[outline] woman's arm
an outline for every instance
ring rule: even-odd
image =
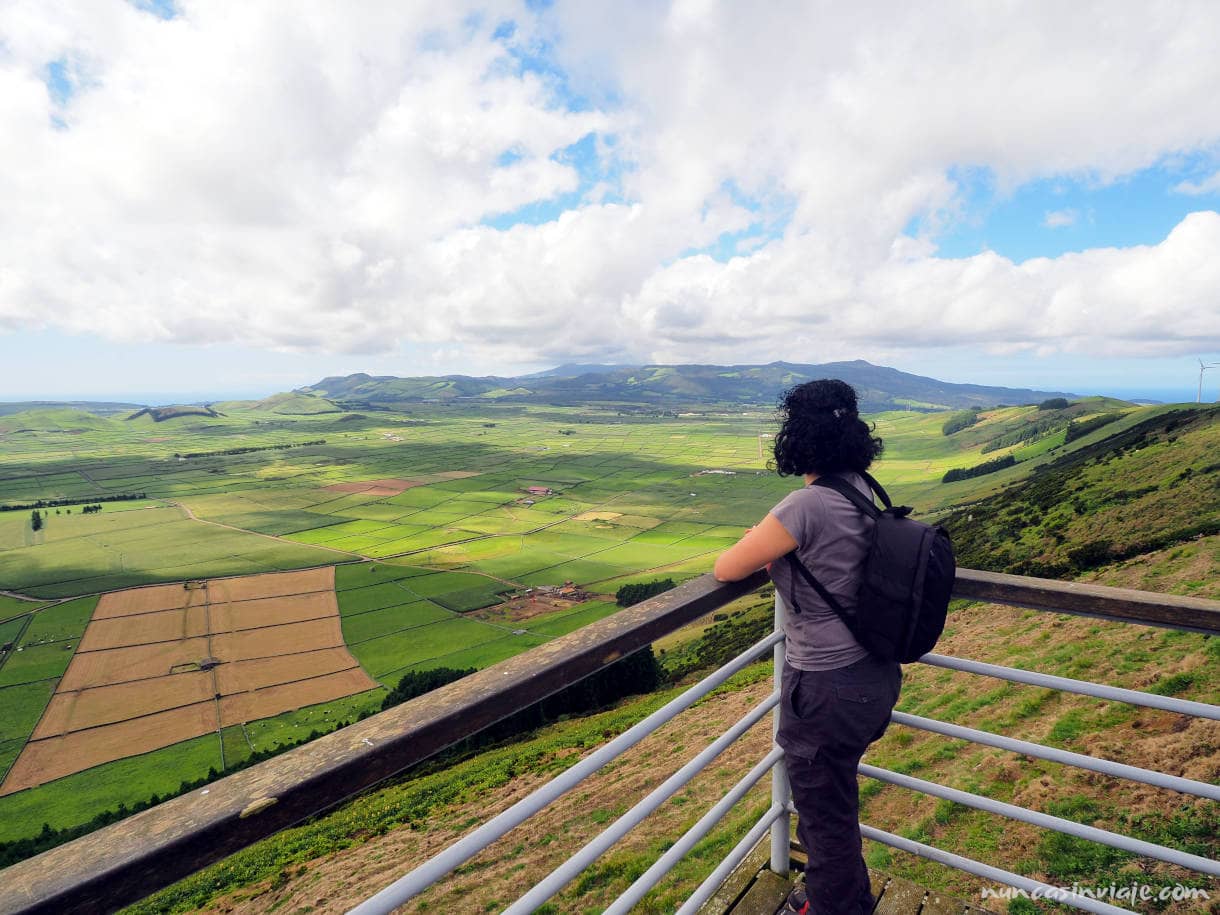
[[[797,542],[773,515],[768,514],[758,525],[752,528],[735,544],[717,558],[714,568],[714,576],[719,581],[736,581],[746,577],[796,548]]]

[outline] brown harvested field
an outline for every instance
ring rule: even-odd
[[[221,718],[223,726],[265,718],[283,711],[353,695],[378,686],[361,668],[355,667],[349,670],[300,681],[276,685],[262,689],[223,697],[221,701]]]
[[[332,618],[213,635],[211,639],[213,656],[227,662],[273,657],[324,648],[340,647],[344,645],[338,615]]]
[[[336,595],[331,591],[302,594],[285,597],[269,597],[219,605],[211,608],[211,632],[227,632],[306,621],[337,615]]]
[[[188,589],[180,585],[136,589],[104,595],[38,726],[0,787],[2,796],[108,762],[214,732],[227,725],[251,721],[377,688],[344,646],[334,588],[334,569],[329,568],[213,580]]]
[[[165,710],[212,700],[215,690],[212,673],[197,670],[156,679],[153,690],[143,681],[115,684],[66,693],[57,693],[52,699],[31,739],[37,740],[60,735],[68,732],[93,728]]]
[[[278,657],[222,664],[215,669],[218,691],[226,695],[261,689],[272,685],[294,681],[300,677],[303,670],[314,676],[337,672],[351,668],[354,662],[346,648],[330,648]]]
[[[207,610],[203,605],[93,621],[89,624],[77,651],[88,652],[130,646],[183,640],[208,635]]]
[[[99,601],[92,618],[94,621],[136,614],[140,614],[183,607],[188,605],[203,603],[206,598],[198,591],[188,590],[180,583],[171,585],[160,585],[136,588],[104,594]]]
[[[208,601],[214,605],[223,603],[289,595],[305,594],[310,592],[334,590],[334,567],[326,567],[289,572],[259,574],[235,578],[213,579],[207,583]]]
[[[168,676],[175,665],[199,661],[209,656],[208,638],[204,637],[165,643],[114,648],[108,650],[76,653],[57,689],[57,693],[90,688],[109,684]]]
[[[140,754],[208,733],[216,730],[215,702],[210,700],[182,708],[169,710],[92,729],[72,732],[66,735],[29,742],[13,766],[0,789],[0,795],[8,794],[121,758]]]

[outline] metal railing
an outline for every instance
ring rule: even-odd
[[[0,913],[110,911],[146,895],[273,832],[321,812],[762,585],[761,572],[740,583],[720,584],[707,575],[620,613],[420,697],[0,872]],[[776,601],[776,631],[675,700],[355,909],[359,914],[388,911],[439,880],[479,851],[771,649],[777,666],[782,662],[782,602]],[[954,596],[1220,635],[1220,602],[959,569]],[[788,874],[790,804],[781,751],[774,747],[741,781],[605,911],[625,913],[682,858],[755,783],[772,773],[772,806],[678,911],[686,915],[710,898],[724,878],[770,830],[772,870]],[[532,911],[561,889],[778,704],[776,692],[506,910],[516,914]],[[1217,862],[864,764],[862,775],[1218,876]],[[1220,789],[1212,785],[903,713],[893,714],[897,724],[1212,799],[1220,799]],[[933,654],[922,662],[960,671],[1216,719],[1220,707]],[[862,824],[862,833],[868,838],[1031,892],[1058,893],[1045,884]],[[1089,911],[1108,913],[1127,911],[1071,893],[1054,897]]]

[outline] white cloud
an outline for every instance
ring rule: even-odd
[[[1220,194],[1220,172],[1217,172],[1209,177],[1197,182],[1184,181],[1176,185],[1173,190],[1178,193],[1198,196],[1208,194]]]
[[[1065,209],[1067,210],[1048,211],[1045,215],[1042,223],[1044,227],[1051,228],[1057,228],[1070,227],[1076,223],[1079,215],[1077,211],[1073,209]]]
[[[827,9],[797,2],[759,7],[739,3],[561,4],[537,14],[521,3],[302,5],[289,16],[279,2],[186,2],[168,23],[120,1],[79,4],[10,0],[0,14],[0,328],[57,327],[119,339],[210,342],[371,354],[410,341],[469,353],[491,365],[561,358],[733,361],[854,357],[927,345],[1104,353],[1220,350],[1220,215],[1195,212],[1157,246],[1089,251],[1015,264],[992,252],[959,261],[935,257],[935,228],[959,218],[963,194],[954,169],[987,168],[1005,188],[1056,175],[1104,182],[1178,156],[1220,149],[1220,10],[1206,0],[1153,10],[1133,2],[1122,16],[1109,4],[979,6],[968,2],[900,10],[881,2]],[[487,220],[561,199],[579,199],[557,218],[498,231]],[[60,106],[43,85],[48,63],[67,59],[80,87]],[[555,154],[594,132],[601,174]],[[752,232],[726,264],[701,255],[725,233]],[[920,239],[905,234],[915,218],[931,229]],[[1065,211],[1046,214],[1046,226],[1070,225]],[[495,30],[507,18],[517,23],[511,39]],[[1177,189],[1202,194],[1217,178]],[[749,227],[783,224],[778,238]],[[549,65],[521,68],[521,54]]]

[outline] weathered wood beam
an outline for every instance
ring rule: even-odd
[[[976,599],[1046,611],[1066,613],[1220,635],[1220,601],[1156,593],[1084,583],[1070,582],[965,569],[958,569],[953,597]]]

